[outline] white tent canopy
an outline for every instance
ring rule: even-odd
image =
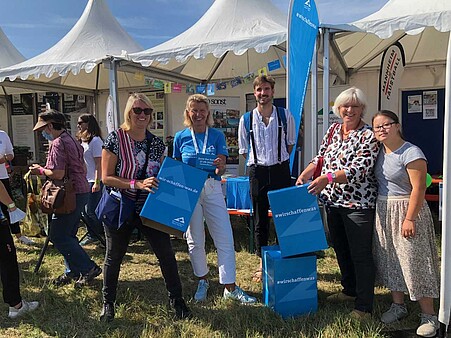
[[[25,58],[15,47],[4,33],[0,27],[0,68],[5,67],[19,63],[25,60]],[[8,93],[5,92],[4,86],[1,86],[0,94],[4,95]]]
[[[223,80],[232,78],[256,71],[271,61],[280,60],[282,67],[271,75],[286,74],[282,58],[286,51],[285,44],[287,36],[287,17],[268,0],[216,0],[205,14],[189,29],[170,40],[147,50],[129,55],[130,59],[145,66],[150,66],[194,78],[201,82],[207,82],[211,80]]]
[[[24,56],[19,52],[4,33],[0,27],[0,67],[5,67],[21,62],[25,60]]]
[[[0,70],[0,83],[6,79],[13,81],[17,79],[28,80],[35,82],[94,90],[99,89],[108,89],[110,85],[108,75],[108,70],[98,67],[99,74],[92,72],[99,64],[113,56],[118,56],[126,53],[139,51],[143,49],[139,44],[132,39],[115,18],[108,7],[105,0],[89,0],[84,12],[71,30],[55,45],[41,54],[28,60]],[[118,86],[130,86],[134,84],[133,74],[122,73],[118,79]],[[13,86],[14,84],[10,82],[6,85]]]
[[[447,151],[451,140],[450,130],[451,122],[450,118],[451,94],[451,38],[447,38],[451,29],[451,1],[439,0],[418,1],[404,0],[390,0],[383,8],[371,15],[355,22],[352,25],[366,32],[373,33],[382,38],[387,38],[387,42],[403,33],[410,34],[421,34],[420,38],[429,39],[429,41],[419,41],[430,46],[429,57],[433,58],[438,48],[448,46],[447,53],[440,52],[434,57],[447,59],[445,90],[445,121],[444,144],[443,183],[444,181],[442,237],[441,288],[441,296],[439,318],[442,324],[449,325],[451,305],[451,231],[449,227],[451,220],[451,187],[448,182],[451,172],[451,157]],[[439,40],[424,36],[426,34],[438,34]],[[435,30],[442,33],[433,32]]]

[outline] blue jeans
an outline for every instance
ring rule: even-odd
[[[85,274],[91,270],[95,265],[88,255],[80,245],[77,236],[78,227],[81,213],[88,200],[88,193],[76,194],[76,210],[69,214],[52,214],[51,221],[49,227],[49,236],[56,249],[63,255],[66,267],[66,272],[75,277],[81,274]]]
[[[103,188],[103,183],[101,183],[101,187],[99,191],[95,192],[90,192],[88,195],[88,200],[83,212],[84,217],[87,223],[88,227],[87,226],[88,237],[92,238],[96,238],[95,234],[102,235],[104,231],[102,224],[98,219],[95,213],[96,209],[101,197]],[[94,182],[89,182],[90,186],[90,191],[92,191],[92,187],[94,184]]]
[[[328,207],[328,223],[332,244],[335,252],[342,276],[341,283],[343,287],[343,293],[356,297],[355,304],[355,310],[372,313],[373,308],[375,273],[375,267],[372,252],[372,246],[373,230],[375,209],[354,209],[339,207]]]

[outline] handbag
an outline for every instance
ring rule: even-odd
[[[110,192],[104,187],[101,198],[96,208],[95,213],[98,219],[110,228],[118,229],[128,221],[133,215],[135,211],[135,202],[127,197],[118,193],[112,191]]]
[[[312,177],[313,177],[313,180],[320,176],[321,176],[322,170],[324,163],[324,156],[318,156],[318,158],[315,170]],[[341,125],[339,123],[335,123],[333,127],[330,131],[328,135],[326,146],[326,149],[330,144],[332,140],[335,130]]]
[[[76,196],[73,183],[68,174],[67,165],[65,169],[65,174],[62,180],[48,179],[42,187],[41,194],[41,209],[44,213],[49,214],[55,213],[56,214],[69,214],[76,210]],[[64,153],[67,154],[64,143],[63,141]]]
[[[28,171],[24,176],[24,180],[26,184],[27,194],[27,202],[25,208],[25,218],[21,221],[21,225],[22,233],[27,236],[34,236],[38,237],[42,234],[46,233],[47,223],[47,215],[45,215],[39,207],[40,201],[39,202],[40,196],[35,193],[41,191],[42,184],[39,176],[36,176],[36,190],[34,188],[33,182],[31,178],[31,171]]]
[[[96,208],[95,213],[98,219],[107,226],[113,229],[118,229],[133,217],[135,213],[135,201],[118,192],[110,191],[105,187],[102,192],[102,196]],[[150,153],[151,135],[149,132],[147,135],[148,145],[145,162],[143,168],[144,168],[143,173],[137,179],[143,179],[145,175],[145,168],[147,168]],[[136,199],[138,199],[141,191],[138,189]]]
[[[48,179],[42,187],[40,200],[41,204],[41,209],[44,213],[49,214],[55,213],[56,214],[68,214],[73,212],[76,208],[76,196],[73,187],[73,182],[67,177],[65,177],[61,180],[56,180]]]

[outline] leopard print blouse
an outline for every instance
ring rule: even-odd
[[[362,209],[375,208],[377,193],[377,183],[373,169],[379,149],[379,144],[373,134],[371,127],[366,124],[359,129],[353,131],[349,134],[347,139],[343,140],[340,132],[341,125],[334,128],[335,124],[332,124],[324,137],[317,156],[311,162],[316,164],[320,155],[324,158],[322,173],[323,174],[340,170],[344,170],[349,183],[343,184],[336,183],[327,185],[320,195],[320,199],[327,205],[356,209]],[[328,144],[329,133],[333,132],[330,144]]]

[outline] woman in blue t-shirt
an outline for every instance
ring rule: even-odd
[[[257,302],[255,298],[248,295],[235,284],[236,268],[233,234],[221,186],[221,175],[225,173],[226,158],[228,154],[224,134],[220,131],[210,127],[213,121],[209,108],[208,99],[203,95],[195,94],[188,98],[184,115],[184,123],[187,128],[176,133],[174,140],[174,158],[192,166],[208,171],[210,176],[206,181],[198,202],[194,210],[186,235],[191,263],[195,274],[199,279],[198,287],[194,299],[199,302],[206,300],[209,286],[207,277],[208,271],[205,248],[205,240],[204,217],[211,236],[217,249],[219,273],[219,282],[225,286],[223,294],[225,298],[233,299],[245,304]]]
[[[439,279],[438,260],[433,223],[430,211],[425,199],[427,164],[424,154],[418,147],[404,140],[401,133],[401,128],[397,115],[390,111],[384,110],[377,113],[373,118],[373,129],[376,139],[383,145],[378,156],[375,167],[375,174],[378,184],[378,197],[376,205],[376,218],[373,245],[377,276],[376,280],[391,291],[393,302],[389,310],[382,314],[381,321],[387,324],[393,323],[407,316],[408,312],[404,302],[404,293],[408,293],[412,301],[418,301],[421,308],[421,323],[417,330],[417,335],[425,337],[434,337],[439,325],[434,309],[433,298],[439,298]]]

